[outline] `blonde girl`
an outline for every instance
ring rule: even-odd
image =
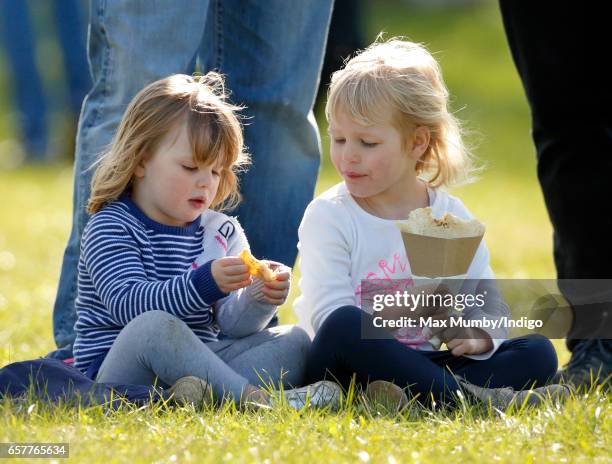
[[[551,342],[540,335],[505,341],[508,331],[503,327],[494,329],[444,330],[438,334],[449,350],[437,351],[424,335],[391,337],[384,329],[374,330],[368,340],[361,336],[362,322],[372,328],[372,318],[361,309],[361,280],[379,279],[390,282],[410,281],[411,272],[404,245],[396,221],[407,219],[413,209],[431,207],[436,218],[448,212],[464,219],[473,217],[461,201],[443,189],[469,179],[473,170],[470,156],[462,140],[460,126],[448,106],[448,95],[438,63],[423,45],[399,39],[377,42],[351,59],[332,77],[326,109],[329,127],[331,161],[343,180],[310,203],[299,229],[300,268],[302,275],[299,285],[302,293],[294,305],[299,325],[315,337],[307,365],[306,381],[319,380],[329,373],[346,386],[354,374],[361,385],[376,380],[376,388],[395,394],[400,403],[406,402],[401,389],[407,389],[423,401],[451,402],[452,394],[459,389],[458,377],[478,386],[522,388],[527,385],[542,384],[556,372],[557,358]],[[468,270],[468,278],[481,280],[484,286],[493,277],[486,245],[482,242]],[[464,317],[498,319],[507,315],[507,308],[491,284],[487,306]],[[509,394],[494,397],[509,401],[514,394]],[[399,388],[384,382],[394,382]]]

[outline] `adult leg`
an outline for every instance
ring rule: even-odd
[[[15,91],[18,114],[26,151],[30,160],[42,160],[46,154],[48,138],[46,117],[48,112],[42,84],[35,61],[35,42],[30,20],[27,3],[23,0],[0,0],[0,17],[2,21],[3,40],[7,53],[8,63],[11,68]]]
[[[423,353],[408,347],[393,339],[388,339],[388,335],[381,330],[380,337],[364,339],[361,334],[362,317],[371,317],[356,307],[346,306],[337,309],[327,318],[315,336],[307,363],[306,382],[311,383],[323,378],[328,374],[346,388],[350,382],[351,376],[355,374],[357,383],[364,385],[375,380],[383,380],[395,383],[403,388],[408,386],[411,392],[425,403],[432,394],[436,402],[450,402],[452,395],[460,388],[450,371],[432,361]],[[376,332],[372,331],[369,336],[376,336]]]
[[[296,326],[285,325],[267,329],[240,339],[227,339],[206,344],[212,351],[237,373],[248,380],[250,384],[262,387],[271,384],[277,387],[282,382],[284,389],[302,385],[306,359],[311,342],[306,332]]]
[[[606,16],[603,4],[589,1],[589,8],[576,9],[571,2],[500,0],[505,29],[516,66],[523,82],[532,113],[533,137],[537,152],[539,178],[554,231],[554,255],[559,279],[611,279],[612,272],[607,264],[612,258],[612,248],[607,231],[612,227],[612,203],[598,200],[612,197],[612,187],[605,174],[612,169],[612,117],[610,111],[612,92],[610,85],[612,74],[602,58],[608,54]],[[560,288],[574,309],[574,325],[567,338],[567,347],[574,352],[569,366],[582,384],[589,380],[589,368],[602,367],[604,376],[612,370],[612,343],[610,339],[612,300],[609,280],[590,281],[588,285],[575,281],[570,285],[560,280]],[[598,217],[598,227],[584,227],[584,217]],[[567,33],[567,24],[572,24],[572,34]],[[589,72],[584,71],[584,62],[589,62]],[[603,298],[593,299],[595,293],[603,294]]]
[[[313,196],[320,159],[320,141],[312,110],[319,79],[332,5],[332,0],[261,1],[215,0],[213,7],[215,16],[214,47],[203,44],[207,54],[203,61],[207,68],[217,68],[227,75],[227,86],[233,93],[232,101],[246,105],[245,141],[253,158],[253,165],[240,182],[244,200],[235,212],[239,217],[254,254],[293,266],[297,251],[297,229],[305,208]]]
[[[229,393],[237,400],[241,397],[244,387],[248,384],[248,380],[234,370],[197,337],[193,331],[181,319],[162,311],[150,311],[144,313],[131,321],[121,331],[103,362],[95,381],[125,384],[158,385],[166,388],[173,384],[180,378],[187,376],[196,376],[206,381],[212,388],[216,396],[220,398]]]
[[[53,0],[53,7],[57,33],[62,50],[69,94],[70,109],[74,115],[78,115],[80,111],[83,100],[91,85],[87,61],[87,53],[85,47],[85,39],[87,32],[84,26],[80,0]]]
[[[91,166],[111,140],[127,105],[134,95],[148,83],[174,73],[189,72],[201,41],[208,8],[208,0],[189,1],[163,0],[119,0],[111,2],[92,0],[90,14],[90,30],[88,48],[93,82],[93,86],[84,101],[78,129],[76,145],[73,202],[73,220],[72,229],[64,255],[58,290],[53,312],[53,327],[55,340],[58,347],[71,345],[75,340],[74,325],[76,317],[74,304],[77,285],[77,267],[80,250],[80,239],[88,217],[85,208],[90,192],[90,183],[93,172]]]

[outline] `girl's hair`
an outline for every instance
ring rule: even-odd
[[[131,184],[135,170],[141,161],[150,156],[168,132],[181,124],[186,124],[194,161],[199,167],[218,162],[221,166],[221,176],[217,193],[211,204],[211,208],[228,209],[236,205],[241,200],[238,188],[237,172],[245,167],[250,161],[248,154],[244,152],[244,143],[241,125],[236,112],[243,108],[228,103],[223,77],[214,71],[202,76],[173,75],[149,84],[132,99],[124,115],[109,149],[102,156],[97,163],[91,186],[91,193],[87,208],[88,213],[93,214],[120,196]]]
[[[418,126],[427,126],[431,134],[430,144],[416,165],[416,174],[423,176],[433,187],[454,185],[471,180],[470,176],[474,170],[471,155],[462,140],[462,132],[458,122],[448,108],[448,91],[444,83],[438,63],[424,46],[397,38],[383,42],[376,42],[349,60],[343,68],[332,75],[326,107],[327,120],[331,120],[342,110],[359,124],[368,125],[388,122],[391,109],[391,122],[401,134]]]

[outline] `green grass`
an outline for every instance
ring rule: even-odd
[[[18,404],[0,403],[2,428],[0,440],[19,442],[70,442],[70,456],[84,462],[387,462],[421,462],[425,463],[466,461],[507,462],[608,462],[611,428],[606,416],[610,411],[610,405],[596,389],[588,395],[566,402],[563,407],[552,404],[536,409],[515,408],[507,413],[468,404],[454,411],[426,411],[414,404],[400,414],[390,414],[380,407],[373,407],[357,398],[348,402],[336,413],[307,409],[296,411],[283,406],[260,412],[242,412],[227,404],[219,410],[169,407],[163,404],[142,408],[126,405],[115,411],[103,411],[101,407],[74,409],[62,406],[50,407],[39,402],[27,401]]]
[[[345,405],[339,413],[297,412],[282,408],[256,413],[242,413],[228,408],[218,411],[153,407],[140,409],[127,407],[108,414],[97,408],[75,410],[47,406],[33,400],[18,404],[0,403],[0,442],[69,441],[73,458],[88,462],[190,462],[286,462],[348,461],[395,462],[446,462],[483,460],[497,462],[609,462],[611,401],[595,389],[560,406],[553,404],[534,410],[515,410],[506,414],[469,406],[454,412],[429,412],[415,408],[400,416],[379,415],[360,404]],[[427,44],[440,60],[453,98],[453,107],[467,123],[477,156],[488,166],[479,182],[454,191],[487,226],[486,239],[491,252],[493,267],[499,277],[554,278],[551,229],[536,178],[534,152],[529,133],[529,112],[507,48],[495,2],[486,2],[470,9],[415,10],[398,1],[370,2],[366,12],[368,41],[383,29],[390,35],[405,35]],[[46,167],[25,167],[0,174],[0,365],[40,356],[53,349],[51,315],[63,250],[71,223],[72,166],[60,164]],[[338,181],[327,156],[327,137],[323,134],[325,157],[317,192],[322,191]],[[282,322],[292,322],[291,302],[298,292],[294,284],[290,302],[281,309]],[[7,138],[12,125],[3,112],[0,116],[0,139]],[[554,342],[562,363],[569,357],[560,339]],[[0,107],[7,107],[5,90],[0,91]],[[0,87],[7,82],[0,66]],[[318,110],[322,133],[326,127]]]

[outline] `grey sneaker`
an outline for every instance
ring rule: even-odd
[[[173,403],[179,405],[192,404],[196,406],[211,404],[212,400],[212,388],[203,380],[194,376],[187,376],[178,379],[167,391],[171,395],[170,399]]]
[[[602,384],[609,389],[612,373],[612,340],[602,339],[593,339],[591,340],[581,340],[577,342],[573,350],[569,363],[562,369],[558,371],[551,381],[555,383],[568,382],[572,384],[576,387],[583,387],[590,388],[592,384]]]
[[[308,404],[313,407],[320,408],[329,407],[333,410],[339,409],[342,399],[343,394],[340,386],[334,382],[330,381],[320,381],[310,385],[294,389],[284,390],[282,395],[289,406],[297,410],[301,409]]]
[[[499,388],[487,388],[478,386],[470,383],[464,380],[459,380],[460,385],[474,398],[487,404],[491,403],[492,406],[498,409],[504,410],[513,405],[519,407],[525,404],[529,406],[536,406],[547,400],[562,401],[571,396],[572,388],[567,385],[554,384],[536,388],[532,390],[524,390],[516,391],[509,387]]]
[[[381,380],[377,380],[368,384],[366,389],[365,396],[371,403],[380,405],[393,412],[398,412],[408,405],[409,401],[407,396],[403,389],[397,385],[391,382]]]

